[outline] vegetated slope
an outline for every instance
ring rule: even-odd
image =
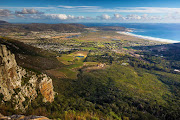
[[[67,110],[75,110],[72,112],[70,111],[70,115],[71,115],[75,118],[80,114],[79,111],[87,111],[95,113],[96,117],[104,119],[124,119],[141,120],[148,119],[146,120],[169,119],[176,120],[180,114],[179,103],[180,94],[179,89],[180,91],[180,74],[171,72],[165,67],[157,63],[153,64],[148,63],[135,58],[128,55],[112,54],[106,54],[106,56],[89,55],[86,59],[87,62],[103,62],[107,64],[107,67],[104,69],[86,71],[82,69],[76,80],[64,79],[64,83],[66,84],[67,88],[64,87],[64,92],[61,92],[64,96],[66,100],[63,105]],[[61,81],[57,81],[59,91],[62,91],[61,86]],[[122,61],[127,62],[127,64],[122,64]],[[63,99],[57,97],[58,100]],[[58,108],[60,112],[62,108]],[[59,102],[56,104],[60,104]]]
[[[97,108],[107,114],[111,112],[115,112],[118,116],[125,116],[131,119],[177,119],[179,113],[177,113],[179,108],[177,98],[175,92],[178,92],[178,87],[173,88],[177,90],[173,91],[169,90],[169,88],[172,84],[167,85],[160,81],[160,78],[159,78],[151,73],[146,72],[142,69],[138,70],[134,70],[130,67],[118,66],[116,65],[106,70],[96,71],[89,73],[85,73],[81,75],[79,81],[77,82],[79,86],[77,90],[80,96],[91,102],[95,104]],[[175,79],[171,79],[168,77],[169,81],[178,81],[179,84],[179,79],[180,75],[174,75]],[[161,72],[161,80],[163,76]]]
[[[27,45],[21,42],[7,38],[0,38],[0,43],[6,45],[8,49],[12,51],[15,55],[16,56],[17,64],[25,68],[26,68],[37,71],[42,72],[43,72],[48,69],[51,69],[60,67],[62,65],[56,58],[57,53],[49,51],[47,51]]]
[[[10,24],[0,25],[0,32],[22,32],[35,31],[39,32],[37,31],[49,31],[47,30],[51,31],[64,32],[79,32],[83,31],[85,26],[84,25],[76,24],[49,24],[37,23],[33,23],[31,24]]]
[[[76,79],[63,78],[59,79],[53,79],[55,91],[59,93],[55,96],[55,100],[51,103],[42,103],[41,100],[43,98],[37,98],[37,100],[33,101],[26,114],[29,115],[41,115],[46,116],[51,118],[72,119],[115,119],[124,120],[128,119],[137,120],[153,120],[161,119],[174,120],[178,119],[180,112],[180,102],[178,101],[180,98],[180,74],[171,72],[166,66],[162,65],[157,62],[151,63],[140,60],[131,56],[113,53],[107,53],[102,51],[101,55],[95,54],[89,54],[85,60],[85,62],[95,62],[106,63],[107,66],[103,69],[87,71],[82,68]],[[48,69],[52,69],[57,67],[61,68],[61,64],[55,59],[56,53],[35,48],[16,41],[10,40],[1,39],[1,41],[9,47],[17,56],[19,64],[26,65],[36,70],[43,71]],[[49,64],[43,67],[42,60],[42,59]],[[27,62],[29,58],[30,62]],[[125,62],[126,64],[121,64]]]
[[[132,47],[135,49],[140,49],[143,51],[139,54],[145,55],[144,56],[146,60],[152,63],[155,63],[163,65],[169,68],[176,69],[180,69],[180,43],[176,43],[174,44],[169,44],[153,46],[146,46]]]
[[[111,31],[124,31],[128,30],[128,29],[124,27],[110,26],[103,26],[101,27],[97,27],[98,30]]]

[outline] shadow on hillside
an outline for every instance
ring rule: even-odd
[[[47,70],[52,69],[60,68],[64,65],[61,63],[56,59],[57,53],[55,52],[44,50],[37,48],[34,47],[23,43],[18,41],[7,38],[0,38],[0,44],[6,45],[7,48],[14,54],[15,54],[16,60],[18,65],[22,67],[26,68],[30,70],[34,70],[35,72],[40,71],[38,72],[43,72]]]

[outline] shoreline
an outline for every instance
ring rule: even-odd
[[[157,41],[161,42],[172,43],[180,43],[180,41],[174,40],[165,39],[152,37],[149,36],[137,35],[130,32],[124,32],[118,31],[117,33],[121,34],[135,37],[147,40]]]

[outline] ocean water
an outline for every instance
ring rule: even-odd
[[[84,25],[92,27],[93,26],[122,26],[128,28],[132,28],[134,29],[133,32],[126,34],[137,36],[135,37],[140,37],[142,38],[161,41],[180,42],[180,23],[176,24],[178,23],[85,23]]]

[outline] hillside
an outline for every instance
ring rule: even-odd
[[[21,32],[36,31],[50,31],[65,32],[79,32],[83,31],[83,29],[85,26],[77,24],[49,24],[37,23],[33,23],[31,24],[5,24],[7,25],[3,24],[0,24],[0,32]]]
[[[17,62],[17,64],[25,68],[33,70],[37,72],[44,72],[44,70],[48,69],[52,69],[62,65],[56,58],[57,53],[55,52],[49,52],[42,50],[41,49],[30,46],[18,41],[6,38],[5,39],[1,38],[0,39],[0,43],[6,45],[8,49],[12,51],[13,54],[15,54]]]
[[[7,24],[8,22],[1,20],[0,19],[0,24]]]
[[[176,43],[172,44],[159,45],[153,46],[144,46],[134,47],[134,49],[138,50],[142,50],[142,52],[138,54],[143,54],[146,58],[144,59],[146,59],[152,63],[158,63],[163,65],[163,64],[165,65],[166,63],[166,67],[173,69],[180,69],[180,43]],[[161,59],[158,57],[159,55],[161,58]],[[163,60],[164,58],[164,62]]]
[[[0,38],[0,43],[7,46],[7,47],[15,56],[17,63],[17,65],[29,71],[32,71],[38,75],[44,73],[51,77],[54,89],[57,93],[54,97],[54,102],[42,102],[42,96],[38,97],[29,104],[29,106],[23,114],[26,115],[33,115],[44,116],[51,118],[66,120],[77,119],[95,119],[99,120],[103,119],[108,120],[170,120],[177,120],[180,114],[180,101],[179,103],[180,95],[180,73],[173,70],[175,69],[179,70],[179,44],[167,44],[133,38],[118,34],[113,31],[102,30],[98,31],[85,31],[77,34],[79,36],[67,37],[61,36],[38,40],[32,39],[27,43],[19,39],[15,40],[9,38],[3,37]],[[19,112],[12,110],[9,112],[7,107],[2,114],[5,115],[19,114]]]
[[[124,27],[110,26],[100,26],[102,27],[97,27],[98,30],[111,31],[127,31],[128,29]]]

